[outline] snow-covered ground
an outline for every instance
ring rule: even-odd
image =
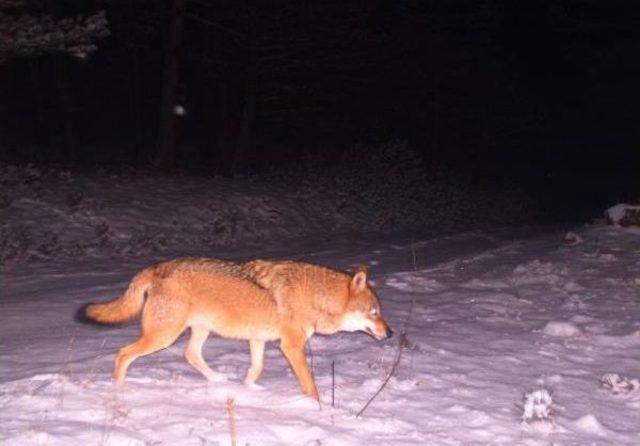
[[[407,339],[396,374],[361,416],[355,417],[388,375],[398,349],[397,337],[381,343],[361,333],[312,338],[309,351],[322,402],[322,410],[307,403],[276,344],[268,345],[261,390],[246,389],[241,382],[249,362],[247,343],[210,337],[203,350],[208,363],[228,376],[228,382],[210,384],[183,359],[184,337],[168,349],[137,360],[131,367],[125,389],[116,391],[110,378],[117,349],[137,338],[138,326],[100,328],[78,324],[73,317],[79,305],[119,295],[135,271],[159,257],[64,257],[55,262],[15,263],[3,269],[0,302],[0,442],[4,445],[51,445],[198,445],[231,444],[227,399],[234,398],[237,444],[354,445],[358,444],[439,445],[640,445],[640,436],[640,280],[640,234],[637,230],[605,227],[578,228],[579,244],[563,245],[564,230],[545,227],[468,232],[430,239],[352,237],[343,239],[299,240],[241,248],[201,246],[201,253],[225,258],[288,257],[345,269],[369,263],[386,318],[398,334],[405,329]],[[335,404],[332,408],[332,363],[335,368]]]
[[[248,178],[229,179],[221,178],[163,177],[154,172],[136,171],[83,174],[63,170],[32,167],[0,166],[0,263],[17,263],[70,259],[127,258],[154,255],[174,256],[178,253],[212,251],[239,244],[261,246],[267,241],[339,233],[395,231],[418,227],[434,228],[439,234],[470,226],[476,227],[529,221],[533,211],[531,203],[516,191],[498,192],[483,191],[449,179],[432,179],[416,166],[413,159],[397,160],[399,148],[392,146],[381,153],[375,152],[365,160],[354,160],[346,166],[358,166],[357,173],[346,167],[320,172],[304,172],[302,166],[297,176],[274,173]]]

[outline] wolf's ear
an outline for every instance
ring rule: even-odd
[[[359,292],[364,291],[367,285],[367,271],[364,266],[360,266],[357,270],[353,277],[351,281],[350,287],[353,292]]]

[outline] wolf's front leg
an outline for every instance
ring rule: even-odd
[[[280,347],[296,375],[302,389],[306,394],[314,398],[319,402],[319,397],[317,389],[315,385],[314,380],[306,359],[304,349],[306,340],[305,331],[301,330],[288,330],[283,333]]]
[[[210,381],[214,382],[227,381],[225,376],[212,370],[202,357],[202,347],[209,334],[209,330],[202,326],[195,325],[191,327],[191,336],[185,351],[185,358],[191,365],[199,371]]]
[[[255,387],[255,382],[260,376],[262,372],[263,368],[263,363],[265,342],[260,340],[250,340],[249,342],[251,358],[251,365],[248,371],[244,382],[247,387]]]

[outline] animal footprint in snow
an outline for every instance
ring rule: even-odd
[[[636,379],[629,379],[616,373],[607,373],[601,377],[600,384],[602,388],[608,390],[614,394],[624,394],[629,392],[634,391],[640,388],[640,382]]]

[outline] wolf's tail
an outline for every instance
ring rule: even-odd
[[[105,303],[90,304],[81,309],[81,315],[92,321],[104,324],[114,324],[127,321],[135,317],[142,311],[147,293],[152,283],[154,272],[154,268],[147,268],[136,275],[132,280],[127,290],[122,296]]]

